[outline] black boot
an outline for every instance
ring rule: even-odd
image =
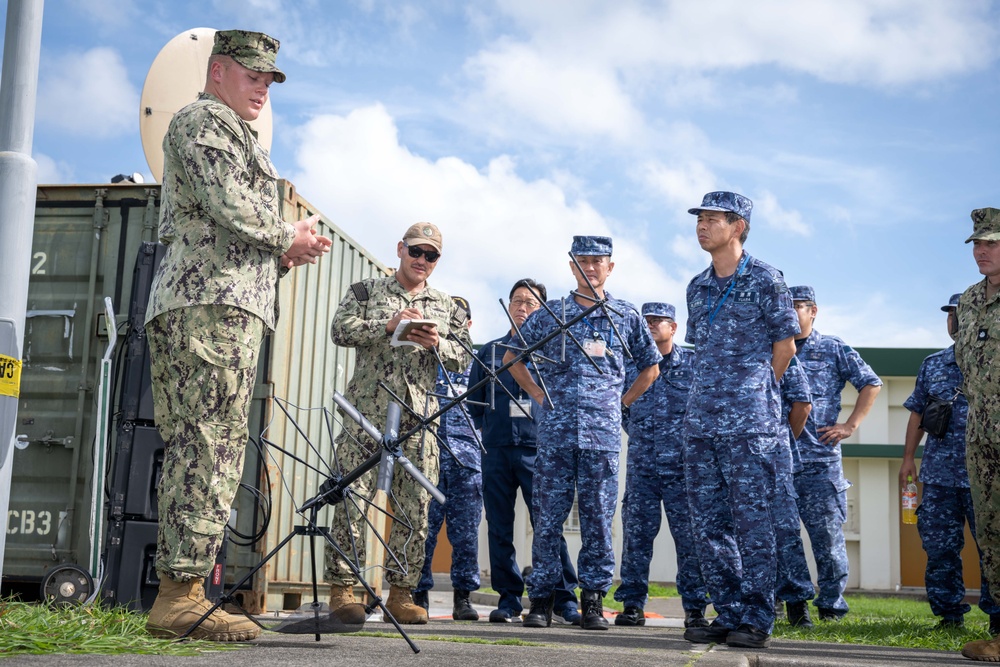
[[[603,616],[603,595],[600,591],[588,590],[583,590],[581,597],[581,612],[582,616],[581,627],[586,630],[607,630],[609,626],[607,619]]]
[[[635,605],[625,605],[624,610],[615,617],[615,626],[645,626],[645,621],[644,612],[642,608]]]
[[[703,610],[686,610],[685,613],[684,628],[694,628],[709,627],[709,621],[705,618]]]
[[[539,628],[550,627],[552,620],[552,612],[554,604],[554,596],[551,595],[544,598],[531,598],[529,612],[522,622],[523,627]]]
[[[470,591],[454,590],[453,601],[453,619],[457,621],[477,621],[479,617],[478,613],[472,606],[469,599]]]
[[[813,628],[814,625],[811,619],[807,600],[796,602],[786,602],[786,610],[788,623],[794,627],[807,628]]]
[[[415,604],[423,608],[424,610],[429,612],[429,591],[415,591],[412,595],[414,604]]]

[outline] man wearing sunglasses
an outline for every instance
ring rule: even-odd
[[[420,425],[413,413],[430,414],[438,409],[437,399],[432,396],[438,374],[438,355],[448,371],[464,372],[471,359],[457,339],[470,349],[472,344],[467,327],[468,312],[449,295],[431,287],[427,282],[441,256],[442,238],[439,229],[431,223],[423,222],[412,225],[397,244],[398,268],[393,276],[366,279],[351,285],[335,313],[330,334],[335,344],[356,349],[355,369],[345,396],[370,422],[381,428],[385,422],[388,403],[394,399],[379,383],[383,383],[408,405],[402,407],[401,434]],[[393,476],[391,491],[393,512],[410,523],[412,530],[402,521],[393,521],[387,545],[403,565],[402,571],[387,557],[386,578],[391,587],[386,607],[399,623],[427,623],[427,611],[413,601],[413,591],[418,585],[424,560],[428,526],[429,495],[410,475],[397,471]],[[325,580],[331,584],[331,610],[344,609],[340,617],[358,609],[352,590],[357,578],[329,545],[326,550]],[[338,466],[345,472],[355,469],[379,448],[353,420],[344,419],[344,428],[336,439]],[[337,506],[332,527],[332,537],[349,556],[356,546],[360,562],[365,560],[363,519],[352,506],[349,521],[344,506]],[[435,438],[418,433],[401,444],[404,455],[434,484],[438,479],[438,450]],[[368,472],[351,487],[361,496],[369,496],[375,487],[375,471]],[[395,341],[393,335],[403,322],[422,319],[431,321],[412,329],[403,340]]]
[[[483,495],[488,531],[491,586],[500,596],[498,607],[488,616],[491,623],[508,623],[521,618],[524,583],[514,544],[515,508],[519,488],[533,526],[535,519],[532,490],[536,457],[537,427],[541,406],[519,387],[509,372],[504,370],[496,379],[503,387],[481,387],[470,395],[469,411],[481,433],[487,453],[482,457]],[[516,282],[510,290],[508,312],[514,323],[507,334],[484,345],[477,353],[479,360],[473,364],[469,386],[474,386],[486,377],[486,369],[495,370],[501,367],[507,349],[524,347],[517,331],[547,297],[546,286],[527,277]],[[562,580],[555,588],[553,620],[568,624],[579,624],[580,619],[575,592],[577,577],[565,540],[560,541],[560,561],[562,565]],[[529,373],[536,374],[534,364],[528,364]]]

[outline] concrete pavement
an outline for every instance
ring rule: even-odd
[[[908,663],[913,667],[974,664],[957,653],[783,640],[774,640],[770,649],[757,651],[716,646],[693,645],[683,639],[683,613],[678,599],[656,599],[648,606],[653,615],[642,628],[611,627],[608,632],[586,631],[574,626],[555,626],[545,629],[524,628],[520,623],[493,624],[486,621],[496,599],[474,592],[472,600],[481,617],[479,623],[451,621],[451,590],[431,591],[431,622],[422,626],[403,627],[420,652],[415,654],[394,627],[375,616],[364,627],[365,636],[329,634],[316,641],[313,635],[290,635],[268,632],[240,651],[181,657],[137,655],[112,656],[72,655],[19,656],[0,660],[2,667],[25,665],[155,667],[161,665],[202,665],[237,664],[243,667],[282,665],[289,667],[328,667],[332,665],[382,666],[431,665],[438,667],[519,667],[523,666],[576,667],[583,665],[691,667],[788,667],[808,665],[822,667],[881,667]]]

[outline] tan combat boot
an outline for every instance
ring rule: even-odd
[[[961,652],[963,656],[972,660],[995,662],[1000,662],[1000,636],[989,640],[981,640],[970,642],[965,644]]]
[[[176,582],[164,576],[160,580],[158,595],[150,611],[146,627],[151,635],[158,638],[171,639],[181,636],[213,606],[204,596],[203,580],[198,578],[185,582]],[[191,633],[190,638],[222,642],[237,642],[254,640],[260,633],[260,628],[246,616],[229,614],[218,608]]]
[[[356,602],[352,587],[331,584],[330,607],[332,616],[346,625],[359,625],[364,623],[366,619],[366,610],[364,605]]]
[[[411,589],[392,585],[386,607],[390,614],[401,624],[425,624],[429,621],[427,611],[414,602]]]

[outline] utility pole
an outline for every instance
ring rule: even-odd
[[[13,461],[13,450],[20,386],[20,376],[37,185],[37,165],[31,156],[36,102],[43,8],[43,0],[8,0],[0,93],[0,516],[4,520],[0,532],[0,576],[2,576]]]

